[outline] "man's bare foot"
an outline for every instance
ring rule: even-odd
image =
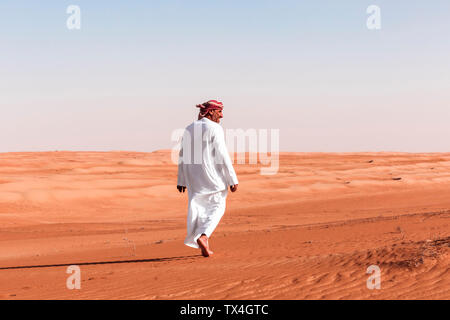
[[[213,250],[212,252],[209,248],[208,239],[206,235],[203,235],[199,238],[198,238],[197,242],[202,252],[202,254],[204,257],[208,257],[213,254]]]

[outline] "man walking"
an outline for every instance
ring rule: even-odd
[[[184,132],[179,158],[177,188],[179,192],[184,192],[187,187],[189,201],[188,206],[187,229],[187,235],[184,241],[185,245],[195,248],[200,248],[203,256],[207,257],[214,253],[210,250],[208,240],[220,221],[225,211],[226,201],[229,185],[232,192],[237,191],[238,181],[231,160],[226,147],[223,129],[219,124],[222,117],[223,104],[214,99],[196,106],[200,109],[198,120],[189,125]]]

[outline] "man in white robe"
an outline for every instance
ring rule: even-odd
[[[238,180],[226,147],[223,128],[219,124],[222,117],[223,104],[215,100],[211,100],[198,106],[200,110],[198,120],[189,125],[184,132],[179,158],[177,188],[179,192],[184,192],[187,187],[189,201],[188,205],[187,234],[184,243],[188,246],[201,249],[203,256],[207,257],[214,253],[210,250],[208,240],[220,221],[225,211],[228,186],[233,193],[237,190]]]

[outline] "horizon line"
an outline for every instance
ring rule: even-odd
[[[158,153],[156,152],[167,153],[172,152],[172,149],[157,149],[152,151],[121,150],[49,150],[29,151],[25,150],[21,151],[12,151],[0,152],[0,154],[27,153]],[[446,154],[450,153],[450,151],[404,151],[388,150],[376,151],[367,150],[363,151],[278,151],[279,154],[284,153],[306,153],[329,154],[339,154],[346,153],[350,154],[359,153],[386,153],[409,154]],[[251,152],[245,151],[245,154],[258,154],[261,152]],[[243,152],[228,152],[231,154],[237,154]],[[271,152],[266,152],[266,154],[271,154]]]

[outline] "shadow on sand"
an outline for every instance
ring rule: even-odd
[[[69,263],[59,264],[37,265],[20,266],[4,267],[0,267],[0,270],[27,269],[38,268],[64,267],[74,265],[80,266],[93,265],[115,264],[130,263],[135,263],[158,262],[174,261],[185,260],[191,260],[196,259],[202,257],[202,255],[193,255],[191,256],[183,256],[175,257],[159,258],[145,259],[127,260],[109,261],[89,262]]]

